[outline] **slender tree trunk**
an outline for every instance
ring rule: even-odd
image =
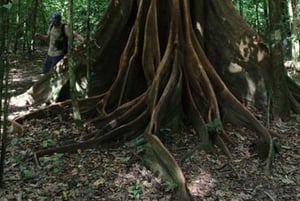
[[[76,86],[76,77],[75,73],[76,69],[75,70],[74,53],[74,49],[73,43],[74,39],[73,32],[73,0],[69,0],[69,5],[68,9],[69,13],[68,12],[69,25],[68,23],[70,33],[68,39],[68,61],[69,73],[70,89],[70,93],[72,101],[73,113],[73,117],[75,121],[78,125],[80,125],[81,119],[81,117],[79,109],[77,93]]]
[[[256,21],[255,23],[256,27],[256,31],[257,29],[259,33],[260,26],[260,22],[259,11],[259,6],[260,2],[258,0],[254,0],[255,9],[256,17]]]
[[[284,59],[291,59],[292,55],[292,51],[291,32],[291,19],[289,16],[289,5],[288,1],[290,0],[285,0],[281,1],[281,6],[282,24],[282,38],[283,47]]]
[[[14,41],[14,46],[13,51],[16,52],[17,52],[18,47],[19,43],[20,34],[21,26],[20,20],[21,12],[21,1],[19,0],[17,0],[16,5],[17,3],[17,8],[15,21],[16,25],[16,29]]]
[[[243,2],[243,0],[239,0],[239,11],[242,17],[244,15]]]
[[[0,35],[0,53],[2,57],[3,52],[5,48],[4,49],[5,45],[5,35],[6,34],[2,33]],[[4,29],[5,20],[4,16],[5,12],[3,11],[4,9],[2,6],[0,9],[1,13],[0,11],[0,26],[3,31]],[[0,0],[1,6],[5,4],[5,0]]]
[[[32,5],[33,3],[32,10],[32,14],[31,19],[32,19],[31,23],[32,21],[31,28],[31,36],[30,51],[33,51],[35,49],[35,45],[34,34],[36,33],[37,15],[39,10],[38,9],[39,4],[39,0],[33,0]]]
[[[3,77],[4,73],[3,68],[4,70],[4,64],[6,40],[6,35],[4,34],[0,34],[0,72],[0,92],[1,96],[0,103],[0,134],[2,134],[1,132],[3,127],[2,114],[2,100],[3,82]],[[0,7],[0,26],[1,30],[5,31],[6,24],[5,15],[6,13],[3,7]],[[6,1],[5,0],[1,0],[0,2],[0,6],[5,5]]]
[[[0,53],[0,82],[1,80],[0,87],[0,127],[1,143],[1,147],[0,170],[0,185],[3,186],[3,180],[5,164],[6,149],[8,141],[7,124],[8,124],[7,120],[8,114],[8,99],[9,101],[8,92],[8,72],[9,72],[7,55],[8,49],[7,44],[7,36],[8,35],[4,34],[1,38]],[[8,12],[9,14],[9,9],[4,9],[4,7],[0,8],[2,14],[0,14],[1,18],[1,29],[5,34],[7,30],[8,32],[9,22],[9,17]],[[4,5],[10,3],[6,1],[2,1],[0,5]]]
[[[282,28],[283,28],[282,19],[283,8],[280,0],[269,0],[268,4],[269,6],[270,31],[270,39],[271,44],[270,48],[271,52],[271,60],[273,77],[277,80],[273,80],[273,91],[271,92],[273,108],[272,114],[273,113],[275,119],[288,117],[290,112],[290,104],[287,97],[289,97],[288,92],[289,91],[286,84],[286,73],[284,67],[283,39],[283,35]]]
[[[23,24],[23,42],[22,47],[24,53],[28,47],[28,30],[29,32],[28,23],[29,23],[28,20],[29,22],[28,18],[28,14],[26,15],[24,15],[24,20],[22,24]],[[25,0],[24,5],[25,3],[24,10],[25,10],[29,11],[26,13],[30,13],[29,7],[29,3],[27,2],[30,0]]]
[[[288,2],[289,12],[290,24],[291,28],[292,44],[292,59],[297,61],[298,60],[300,59],[300,54],[299,50],[300,44],[298,34],[299,36],[298,26],[298,22],[296,10],[297,4],[297,0],[289,0]]]
[[[87,61],[86,67],[87,65],[86,76],[87,83],[86,92],[86,97],[88,96],[90,88],[91,77],[91,73],[92,69],[91,70],[92,65],[91,60],[91,48],[89,44],[87,47],[87,58],[86,63]],[[91,26],[90,21],[91,11],[90,13],[91,7],[91,0],[87,0],[87,32],[86,30],[87,39],[90,40]]]
[[[4,83],[2,88],[1,95],[1,101],[4,101],[0,108],[1,110],[0,115],[1,115],[2,127],[0,124],[0,133],[2,137],[1,142],[1,152],[0,171],[0,180],[1,186],[3,184],[3,180],[5,164],[6,156],[6,150],[8,143],[8,107],[8,101],[9,99],[8,86],[9,68],[7,56],[5,56],[5,58],[3,62],[3,66],[4,75],[1,79]]]

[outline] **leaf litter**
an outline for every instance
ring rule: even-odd
[[[77,128],[71,118],[63,119],[59,116],[55,118],[35,119],[24,122],[24,134],[10,134],[10,142],[7,149],[7,159],[5,165],[5,186],[0,191],[0,201],[22,200],[31,201],[66,201],[70,200],[89,201],[151,200],[164,201],[170,201],[177,200],[173,193],[172,183],[163,180],[146,168],[138,156],[128,143],[120,142],[102,145],[93,149],[79,150],[75,153],[55,154],[39,158],[39,166],[34,160],[34,152],[41,149],[59,146],[63,141],[80,137],[80,135],[89,133],[95,128],[85,129]],[[300,199],[300,172],[299,168],[300,152],[300,141],[299,137],[300,123],[294,121],[271,125],[272,130],[285,137],[281,141],[281,152],[275,156],[272,173],[269,177],[264,174],[264,164],[253,151],[253,144],[256,136],[249,130],[242,128],[227,127],[228,134],[237,141],[237,146],[230,147],[234,158],[230,162],[227,157],[221,154],[218,149],[213,153],[206,153],[198,149],[186,159],[182,165],[189,189],[194,199],[210,201],[216,200],[249,201],[260,201],[264,200],[277,201],[295,201]],[[43,59],[43,51],[34,53],[33,58],[23,57],[19,55],[13,55],[10,74],[10,95],[17,95],[27,90],[40,76],[40,69]],[[189,151],[196,147],[198,138],[192,130],[186,128],[180,132],[167,137],[163,140],[166,145],[174,154],[179,161]],[[12,110],[10,115],[18,115],[23,112],[27,112],[35,108],[26,107]],[[21,76],[22,80],[12,81]]]

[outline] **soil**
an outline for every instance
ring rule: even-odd
[[[64,117],[60,115],[54,118],[32,119],[24,122],[24,133],[10,133],[9,138],[9,144],[7,148],[4,176],[4,185],[0,192],[0,201],[22,200],[31,201],[65,201],[69,200],[84,201],[124,201],[128,200],[159,201],[170,201],[177,200],[174,191],[176,185],[160,178],[157,174],[152,172],[145,167],[139,153],[143,151],[143,145],[138,145],[134,140],[127,142],[119,141],[85,150],[79,150],[75,153],[56,154],[35,159],[33,154],[38,150],[58,146],[71,139],[76,139],[93,131],[96,128],[77,128],[70,116]],[[231,200],[236,201],[293,201],[300,200],[300,162],[300,115],[294,115],[290,122],[271,122],[270,129],[283,137],[276,140],[281,144],[279,153],[275,155],[271,175],[266,175],[264,170],[265,164],[259,158],[254,150],[256,137],[254,133],[244,128],[236,128],[226,125],[227,132],[235,141],[238,145],[229,147],[234,159],[230,160],[217,149],[211,154],[197,149],[186,158],[182,164],[183,171],[186,177],[188,187],[194,200],[219,201]],[[19,95],[25,91],[43,75],[40,74],[45,52],[44,48],[31,54],[24,54],[10,55],[10,74],[9,91],[11,96]],[[179,162],[185,154],[197,147],[198,136],[189,128],[183,128],[181,132],[173,133],[166,129],[163,141]],[[10,118],[18,116],[46,106],[15,108],[10,110]],[[258,118],[261,114],[256,114]]]

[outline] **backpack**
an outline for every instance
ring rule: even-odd
[[[61,29],[61,34],[57,40],[56,40],[54,45],[58,50],[62,50],[64,55],[66,55],[68,51],[68,37],[65,32],[65,28],[66,24],[62,24]],[[52,29],[54,25],[52,24],[51,23],[50,30],[51,32],[51,28]]]

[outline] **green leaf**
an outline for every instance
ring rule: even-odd
[[[56,144],[56,141],[52,139],[47,139],[43,141],[42,142],[42,147],[45,148],[49,148],[47,147],[52,146]]]
[[[12,138],[11,141],[12,146],[13,145],[16,145],[18,142],[18,138],[14,137],[16,138]]]
[[[45,139],[42,143],[42,147],[45,148],[49,147],[48,146],[48,141],[46,140]]]
[[[69,198],[69,192],[68,191],[64,191],[62,192],[63,196],[63,200],[68,200]]]
[[[171,181],[167,181],[161,185],[164,187],[166,191],[171,191],[175,190],[178,186],[177,184]]]
[[[290,116],[296,120],[298,122],[300,122],[300,114],[291,114]]]
[[[138,200],[140,197],[141,192],[142,194],[142,185],[138,183],[137,184],[130,186],[129,186],[127,190],[129,194],[129,198],[130,197],[134,198]]]
[[[3,8],[5,8],[9,10],[12,8],[12,3],[8,2],[10,3],[3,5]]]
[[[32,178],[33,176],[33,172],[30,170],[24,170],[23,173],[26,178]]]
[[[131,156],[127,156],[129,157],[119,157],[118,159],[122,162],[128,162],[131,158]]]
[[[42,201],[46,201],[50,200],[48,197],[44,196],[39,196],[39,200]]]
[[[33,172],[32,171],[27,168],[29,167],[24,166],[20,166],[20,168],[22,175],[26,178],[33,178],[34,176]]]
[[[137,147],[145,143],[145,139],[142,137],[138,137],[134,139],[129,142],[128,141],[128,146],[133,147]]]
[[[161,131],[160,132],[163,134],[170,134],[171,130],[170,128],[163,128],[159,130]]]
[[[207,123],[206,126],[209,131],[217,131],[217,132],[221,130],[222,126],[221,120],[217,118],[215,119],[214,120]]]
[[[54,153],[54,155],[57,159],[61,159],[64,155],[63,153]]]

